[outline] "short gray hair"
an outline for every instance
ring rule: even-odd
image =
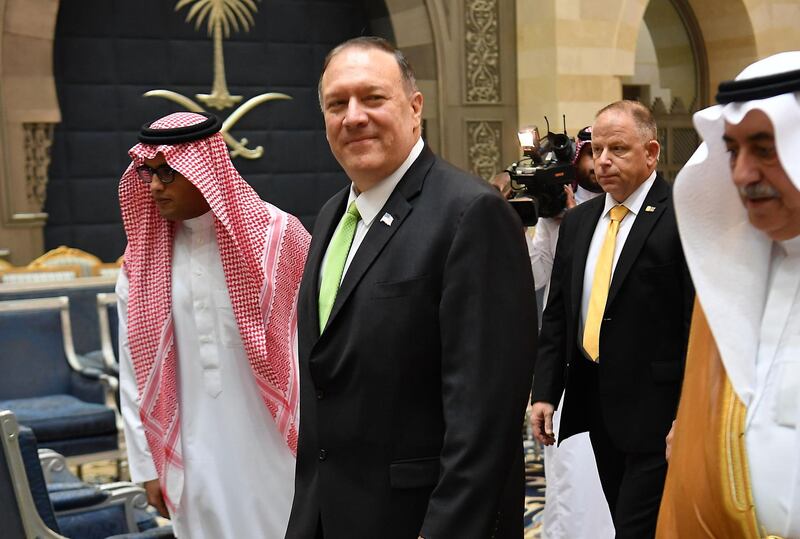
[[[357,48],[381,50],[390,54],[394,57],[400,70],[402,79],[406,93],[410,95],[414,92],[418,91],[415,75],[413,69],[402,51],[383,38],[375,36],[362,36],[350,39],[338,45],[329,52],[325,58],[322,71],[318,83],[318,100],[322,109],[322,78],[325,72],[333,58],[340,53],[349,48]]]

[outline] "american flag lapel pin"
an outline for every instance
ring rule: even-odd
[[[394,217],[387,212],[388,213],[384,213],[384,214],[380,220],[383,223],[387,226],[392,226],[393,220],[394,222]]]
[[[655,211],[656,209],[656,207],[654,206],[648,205],[645,209],[646,212],[651,212],[651,213]]]

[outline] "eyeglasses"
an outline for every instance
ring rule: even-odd
[[[173,182],[175,178],[175,169],[166,164],[163,164],[155,168],[145,165],[137,167],[136,171],[139,178],[144,184],[151,184],[154,173],[157,176],[161,183],[165,184],[169,184]]]

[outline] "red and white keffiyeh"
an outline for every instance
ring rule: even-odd
[[[592,132],[592,126],[587,126],[580,131],[579,134],[575,139],[575,152],[572,159],[572,164],[575,165],[585,144],[591,144],[591,138],[587,139],[580,138],[582,134],[584,137],[587,133],[590,136]]]
[[[297,294],[311,237],[295,217],[263,201],[234,168],[221,134],[217,133],[199,140],[171,145],[138,144],[129,151],[132,161],[121,178],[119,192],[122,215],[128,242],[124,258],[125,270],[129,280],[128,321],[128,339],[140,400],[140,414],[166,503],[174,510],[179,505],[183,484],[176,352],[171,307],[171,262],[175,224],[160,216],[149,189],[137,176],[136,167],[161,152],[169,165],[195,185],[205,197],[215,217],[215,229],[228,291],[244,347],[262,398],[292,453],[296,455],[298,422],[299,384],[295,352]],[[169,129],[195,125],[207,119],[195,113],[181,112],[168,115],[150,125],[151,129]]]

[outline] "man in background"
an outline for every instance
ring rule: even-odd
[[[573,435],[557,447],[553,445],[544,447],[544,462],[547,485],[542,523],[542,536],[546,538],[571,538],[592,537],[598,539],[614,537],[614,528],[600,483],[588,433],[584,432]],[[542,218],[538,220],[530,250],[530,257],[537,290],[544,288],[544,303],[546,304],[561,219],[557,218]],[[580,130],[577,135],[573,162],[577,179],[577,185],[574,194],[570,186],[565,186],[567,198],[566,209],[570,209],[603,193],[596,179],[591,146],[591,125]],[[553,415],[553,434],[558,438],[563,393],[560,402]]]
[[[671,446],[669,470],[659,519],[658,536],[663,538],[684,537],[752,538],[759,537],[800,537],[800,293],[800,50],[773,55],[744,69],[735,80],[720,84],[716,106],[695,113],[694,123],[704,142],[680,173],[675,185],[675,201],[686,258],[698,293],[680,405]]]
[[[296,297],[310,237],[296,218],[261,200],[233,167],[216,116],[179,112],[145,125],[139,135],[140,142],[130,150],[131,163],[119,182],[120,204],[128,242],[117,290],[119,299],[121,399],[131,478],[144,484],[149,502],[171,519],[178,538],[282,537],[286,530],[292,497],[297,434]]]
[[[286,538],[474,539],[522,537],[524,484],[521,435],[537,335],[527,331],[512,338],[495,330],[497,319],[526,328],[536,328],[534,287],[520,220],[494,188],[437,158],[421,139],[422,97],[404,54],[381,38],[363,37],[343,43],[328,53],[320,82],[320,100],[331,150],[352,183],[324,205],[318,216],[300,293],[299,326],[301,420],[294,503]]]
[[[607,195],[589,201],[566,213],[562,221],[540,338],[540,346],[535,369],[532,416],[535,437],[546,446],[555,443],[552,416],[563,391],[564,397],[559,436],[560,444],[575,433],[589,431],[601,484],[612,516],[617,538],[640,539],[653,536],[667,468],[662,444],[677,410],[693,297],[693,291],[679,241],[669,186],[655,171],[659,153],[655,122],[649,109],[637,102],[620,100],[602,109],[594,119],[591,142],[596,178]]]

